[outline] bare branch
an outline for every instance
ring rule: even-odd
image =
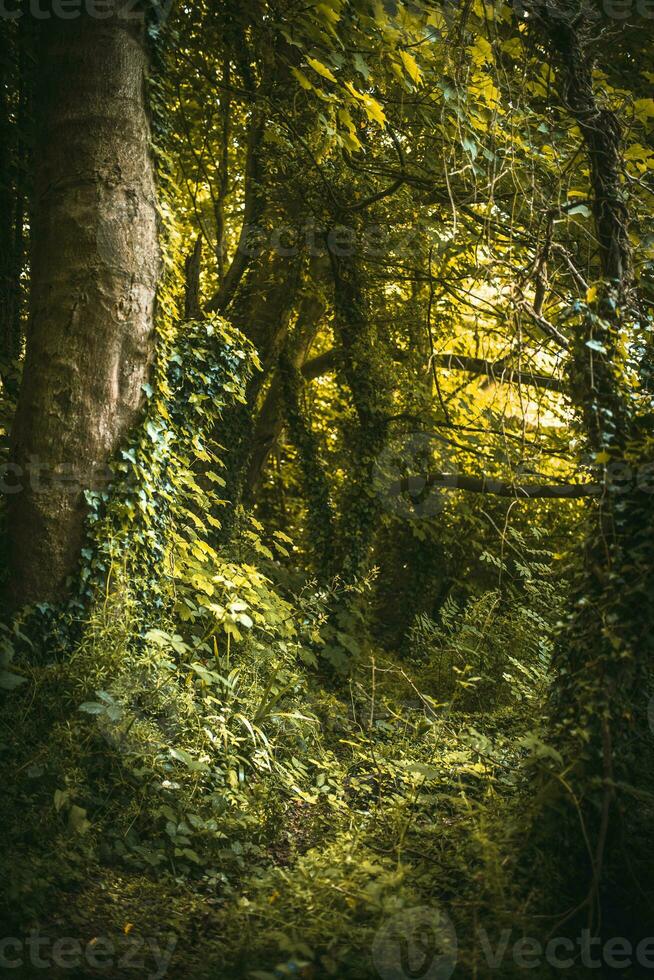
[[[474,375],[487,378],[492,382],[505,384],[516,383],[564,394],[566,388],[563,380],[547,375],[514,370],[506,365],[505,359],[496,362],[464,355],[446,353],[434,355],[432,362],[434,366],[449,370],[458,370]],[[311,359],[304,364],[302,372],[306,380],[312,380],[334,371],[340,353],[339,349],[332,349]],[[396,356],[398,361],[404,360],[402,356]]]
[[[518,485],[487,477],[476,477],[459,474],[431,473],[427,476],[421,475],[406,477],[391,484],[387,491],[390,494],[409,494],[417,500],[427,491],[437,488],[487,494],[516,499],[574,499],[599,495],[603,489],[600,484],[596,484]]]

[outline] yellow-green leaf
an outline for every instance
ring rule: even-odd
[[[382,107],[372,96],[364,96],[364,107],[369,119],[378,122],[380,126],[384,127],[386,123],[386,118]]]
[[[634,112],[639,121],[644,123],[654,117],[654,99],[651,98],[647,99],[639,99],[634,102]]]
[[[333,25],[339,22],[341,15],[340,11],[331,7],[326,3],[318,3],[315,9],[322,19]]]
[[[639,142],[628,147],[624,154],[625,161],[647,161],[652,155],[652,151],[644,147]]]
[[[320,75],[330,81],[335,83],[338,81],[330,69],[315,58],[308,58],[307,61],[310,67]]]
[[[493,62],[493,53],[491,45],[481,34],[476,40],[471,50],[471,55],[474,65],[480,65]]]
[[[313,86],[304,73],[299,69],[293,66],[292,72],[297,79],[301,86],[306,90],[312,90]]]
[[[413,56],[408,51],[400,51],[399,54],[405,69],[410,78],[416,85],[420,84],[422,77],[421,69]]]

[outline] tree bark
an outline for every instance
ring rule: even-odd
[[[221,109],[222,123],[219,184],[215,210],[217,249],[217,259],[219,283],[222,284],[225,276],[226,260],[226,229],[225,210],[230,188],[230,173],[229,169],[231,132],[231,116],[232,112],[230,88],[231,84],[231,66],[229,58],[226,56],[223,69],[223,80],[224,90],[221,94]]]
[[[218,539],[225,545],[231,537],[237,508],[243,501],[254,438],[255,411],[261,390],[274,365],[285,342],[299,286],[299,258],[288,259],[273,252],[264,252],[251,266],[226,314],[230,321],[250,339],[258,353],[262,370],[256,372],[248,385],[245,404],[234,404],[224,413],[221,423],[216,430],[216,442],[228,448],[225,460],[223,497],[231,503],[230,508],[218,515],[223,524]]]
[[[116,16],[103,20],[84,15],[76,20],[44,20],[39,36],[36,120],[35,191],[30,319],[26,359],[12,441],[18,491],[9,497],[10,592],[13,605],[60,599],[66,595],[68,578],[75,570],[83,538],[86,507],[84,492],[104,468],[139,416],[153,353],[153,317],[160,262],[157,240],[156,194],[145,83],[147,60],[142,22]]]
[[[621,790],[626,787],[651,793],[652,754],[647,735],[647,699],[641,695],[651,687],[654,622],[651,599],[651,571],[654,561],[654,532],[650,500],[636,483],[619,495],[617,486],[601,496],[591,513],[581,566],[570,586],[570,613],[554,659],[552,730],[565,758],[573,763],[566,777],[576,797],[569,839],[588,864],[588,883],[564,849],[566,865],[573,870],[572,902],[580,882],[587,892],[575,911],[585,910],[591,933],[599,924],[609,932],[615,908],[621,908],[620,919],[633,913],[633,880],[622,858],[642,832]],[[534,20],[555,57],[564,103],[581,130],[588,162],[601,277],[597,301],[590,303],[574,342],[570,366],[570,390],[587,448],[596,455],[649,471],[651,464],[651,415],[639,416],[625,365],[625,334],[637,339],[640,329],[629,234],[629,208],[623,185],[622,123],[595,86],[591,46],[596,37],[597,23],[563,5],[537,3]],[[641,363],[642,390],[651,392],[650,366]],[[558,815],[555,828],[559,841],[566,838]],[[651,364],[651,347],[646,337],[641,344]],[[583,842],[577,830],[579,819],[584,827]]]
[[[283,384],[278,370],[272,379],[257,418],[253,439],[253,446],[246,481],[246,501],[252,502],[266,463],[284,428]],[[292,340],[290,357],[292,369],[304,371],[307,357],[326,309],[326,301],[314,283],[309,283],[307,291],[303,296],[299,305],[298,316]],[[318,268],[318,262],[313,261],[314,269]]]
[[[6,386],[11,363],[17,355],[14,333],[17,283],[15,277],[14,196],[16,125],[12,115],[11,96],[15,87],[11,69],[14,52],[14,25],[8,21],[0,22],[0,33],[3,43],[4,51],[0,61],[0,377]]]
[[[245,199],[242,224],[239,239],[234,256],[227,270],[223,271],[218,291],[206,306],[208,312],[224,313],[236,294],[240,284],[252,262],[257,245],[252,241],[265,210],[265,196],[263,192],[263,173],[262,150],[266,124],[266,115],[260,109],[254,108],[249,127],[245,174]],[[224,240],[224,230],[218,232]],[[224,244],[219,241],[219,248]]]
[[[380,504],[378,498],[370,493],[374,468],[385,445],[392,402],[387,362],[379,334],[372,322],[361,266],[360,255],[356,253],[345,256],[329,249],[334,287],[334,331],[342,353],[339,368],[344,382],[349,390],[357,421],[351,442],[352,470],[342,506],[339,541],[335,570],[346,581],[351,581],[367,570],[367,565],[378,522]]]
[[[200,296],[200,284],[202,257],[202,236],[199,234],[192,250],[186,258],[185,267],[185,317],[187,321],[200,319],[202,315]]]

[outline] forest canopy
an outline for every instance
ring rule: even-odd
[[[654,9],[648,0],[414,0],[15,0],[0,7],[0,759],[3,768],[0,967],[19,976],[280,978],[537,977],[648,976],[654,965],[651,823],[654,797]]]

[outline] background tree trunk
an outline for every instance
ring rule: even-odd
[[[153,352],[153,315],[159,266],[155,184],[145,92],[146,57],[142,22],[117,16],[102,20],[84,16],[75,21],[45,20],[38,42],[34,216],[30,321],[25,367],[13,435],[14,462],[21,468],[20,491],[9,497],[10,594],[13,604],[58,599],[65,595],[67,578],[74,571],[83,536],[85,513],[84,491],[104,467],[139,415]]]
[[[369,300],[361,267],[361,257],[355,250],[345,257],[330,249],[334,289],[334,332],[341,349],[340,370],[344,384],[349,390],[356,416],[357,424],[351,437],[352,463],[352,477],[343,500],[339,544],[333,571],[348,582],[367,572],[370,553],[378,523],[380,510],[379,496],[371,492],[375,465],[386,442],[389,417],[391,413],[391,398],[387,366],[389,355],[383,348],[379,334],[371,320]]]
[[[278,369],[271,382],[258,414],[254,431],[252,450],[246,481],[245,502],[248,506],[252,505],[268,459],[278,442],[284,427],[285,418],[282,380]],[[320,284],[315,281],[322,263],[320,259],[313,259],[309,281],[306,285],[298,309],[297,322],[287,345],[292,367],[297,370],[302,370],[327,308]]]

